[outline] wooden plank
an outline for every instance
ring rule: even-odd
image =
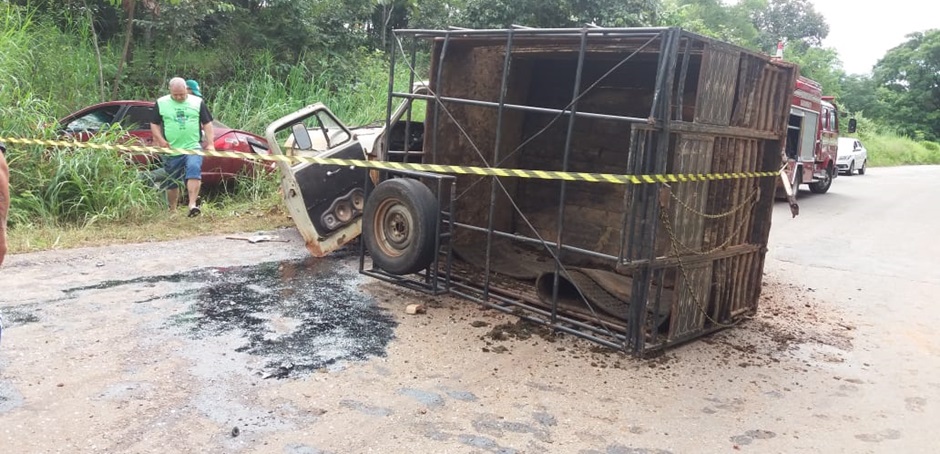
[[[702,332],[705,325],[704,311],[707,307],[709,284],[709,279],[711,275],[711,264],[704,264],[695,266],[684,266],[685,273],[677,270],[676,289],[677,303],[674,307],[673,318],[673,325],[669,336],[670,340]]]
[[[698,333],[703,331],[705,322],[702,306],[707,307],[710,295],[711,271],[711,263],[701,263],[696,265],[684,264],[673,270],[676,274],[676,297],[669,335],[670,340]],[[684,248],[680,247],[679,255],[688,255],[701,250],[704,240],[704,217],[700,214],[706,210],[708,182],[691,182],[675,185],[674,197],[682,203],[674,203],[669,215],[672,217],[676,239]],[[708,136],[681,135],[677,141],[677,151],[672,170],[677,173],[709,173],[711,169],[714,140]]]
[[[670,122],[670,128],[673,133],[693,133],[718,136],[748,138],[776,140],[780,138],[780,134],[776,132],[765,131],[736,127],[729,127],[677,121]]]
[[[695,123],[728,126],[730,122],[740,62],[740,51],[728,45],[713,41],[707,43],[703,56],[702,67],[700,72],[696,102]]]

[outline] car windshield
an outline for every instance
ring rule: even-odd
[[[65,129],[70,132],[97,131],[106,127],[112,123],[118,110],[118,106],[108,106],[110,107],[93,110],[68,122]]]
[[[856,143],[855,139],[849,138],[839,138],[838,145],[838,150],[840,153],[849,152],[853,151]]]

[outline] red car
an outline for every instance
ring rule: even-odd
[[[61,134],[79,141],[87,141],[94,134],[115,124],[121,125],[128,134],[144,145],[152,145],[153,141],[150,126],[154,105],[154,101],[143,101],[124,100],[100,103],[87,107],[69,115],[58,122]],[[251,159],[239,159],[204,156],[202,168],[202,185],[214,186],[233,179],[238,175],[253,175],[256,166],[267,172],[273,172],[276,167],[273,162],[259,163]],[[219,151],[231,151],[247,153],[269,154],[266,141],[263,137],[247,132],[230,128],[217,121],[213,121],[215,149]],[[142,164],[151,164],[156,158],[151,154],[132,154],[133,161]]]

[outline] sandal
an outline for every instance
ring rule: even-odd
[[[201,211],[199,207],[197,206],[198,207],[194,207],[189,210],[188,217],[195,217],[200,215]]]

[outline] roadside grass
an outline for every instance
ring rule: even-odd
[[[933,165],[940,164],[940,145],[935,142],[923,141],[917,141],[909,138],[892,135],[874,135],[862,139],[868,151],[870,165],[875,166],[927,165]]]
[[[153,189],[139,179],[137,170],[115,152],[77,148],[15,145],[7,154],[11,169],[11,205],[8,234],[10,253],[121,243],[158,241],[202,235],[260,231],[292,226],[280,199],[278,175],[246,176],[224,191],[202,191],[202,216],[188,219],[184,208],[172,215],[167,213],[164,192]],[[193,68],[205,66],[207,55],[218,55],[217,49],[181,49],[157,53],[141,47],[122,78],[116,99],[150,99],[165,92],[166,79],[173,74],[202,79],[213,114],[231,127],[261,133],[272,120],[317,100],[329,105],[340,118],[351,125],[384,118],[387,66],[381,54],[365,54],[353,71],[336,71],[330,65],[286,65],[260,54],[251,64],[236,64],[216,58],[208,63],[239,68],[222,81],[209,77],[220,72],[195,72]],[[0,81],[0,136],[24,138],[55,138],[55,120],[77,109],[110,97],[119,48],[101,46],[103,67],[97,66],[90,24],[80,16],[55,25],[34,16],[29,8],[0,3]],[[94,142],[119,143],[121,130],[98,133]]]
[[[279,199],[274,203],[255,204],[239,203],[222,205],[209,201],[203,205],[200,217],[188,218],[185,204],[172,214],[166,211],[132,220],[121,220],[105,221],[83,226],[71,224],[57,225],[19,225],[8,230],[8,246],[10,254],[40,251],[120,244],[165,241],[200,236],[275,230],[281,228],[292,227],[293,223],[284,210]]]

